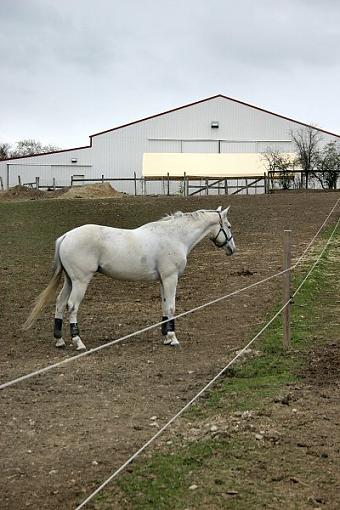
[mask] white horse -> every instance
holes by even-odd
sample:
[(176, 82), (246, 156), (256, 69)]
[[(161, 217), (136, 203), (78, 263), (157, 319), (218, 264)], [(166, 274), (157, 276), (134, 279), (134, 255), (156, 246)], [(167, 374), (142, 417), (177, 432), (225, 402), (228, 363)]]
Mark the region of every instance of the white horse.
[(162, 333), (165, 337), (164, 344), (175, 346), (179, 344), (175, 334), (175, 301), (178, 279), (183, 273), (186, 266), (188, 253), (206, 236), (212, 240), (217, 247), (224, 248), (227, 255), (232, 255), (236, 248), (227, 215), (229, 207), (224, 210), (220, 207), (216, 210), (201, 210), (189, 213), (177, 212), (158, 221), (146, 224), (133, 230), (121, 229), (89, 224), (73, 229), (57, 239), (54, 262), (54, 272), (48, 285), (38, 298), (34, 307), (24, 326), (25, 330), (31, 326), (46, 303), (54, 297), (63, 272), (65, 276), (64, 284), (56, 300), (54, 335), (57, 347), (65, 347), (65, 342), (62, 336), (62, 325), (65, 308), (68, 307), (72, 340), (77, 350), (87, 349), (80, 337), (77, 321), (78, 310), (89, 283), (95, 273), (99, 272), (116, 279), (125, 280), (133, 280), (160, 281), (163, 316)]

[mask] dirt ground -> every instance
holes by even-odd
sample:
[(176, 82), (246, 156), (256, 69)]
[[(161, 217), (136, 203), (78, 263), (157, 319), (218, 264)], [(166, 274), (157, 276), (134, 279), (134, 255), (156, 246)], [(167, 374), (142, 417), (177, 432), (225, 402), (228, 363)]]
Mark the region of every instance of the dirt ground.
[[(1, 476), (1, 509), (73, 509), (148, 439), (155, 433), (154, 415), (160, 427), (173, 415), (228, 362), (236, 348), (242, 347), (281, 298), (280, 280), (276, 280), (178, 320), (176, 326), (181, 349), (163, 347), (160, 333), (157, 329), (1, 391)], [(68, 212), (68, 227), (74, 226), (76, 214), (81, 214), (82, 223), (95, 222), (132, 227), (177, 210), (185, 211), (231, 204), (230, 216), (238, 250), (231, 259), (205, 239), (191, 254), (187, 269), (178, 286), (177, 313), (181, 312), (262, 279), (280, 270), (282, 266), (283, 230), (289, 228), (293, 233), (293, 258), (298, 257), (316, 232), (339, 197), (339, 193), (287, 193), (274, 195), (236, 197), (127, 197), (74, 206), (72, 200), (58, 207), (74, 208)], [(48, 308), (32, 330), (24, 334), (20, 329), (34, 299), (47, 282), (55, 235), (49, 226), (58, 221), (59, 209), (47, 210), (47, 201), (41, 201), (35, 209), (32, 204), (9, 204), (12, 208), (1, 228), (2, 252), (0, 264), (2, 340), (0, 350), (1, 383), (74, 355), (72, 347), (59, 351), (52, 346), (53, 307)], [(81, 310), (79, 322), (85, 345), (92, 348), (156, 322), (161, 318), (159, 292), (157, 284), (117, 282), (98, 275), (91, 284)], [(321, 422), (332, 394), (331, 384), (318, 376), (323, 367), (321, 361), (310, 366), (310, 384), (293, 390), (309, 398), (311, 415), (317, 410)], [(311, 441), (321, 445), (327, 430), (314, 426)], [(43, 235), (46, 243), (41, 248), (37, 242)], [(0, 215), (6, 211), (7, 204), (1, 203)], [(42, 225), (36, 229), (38, 218), (43, 218)], [(58, 227), (65, 228), (61, 220)]]

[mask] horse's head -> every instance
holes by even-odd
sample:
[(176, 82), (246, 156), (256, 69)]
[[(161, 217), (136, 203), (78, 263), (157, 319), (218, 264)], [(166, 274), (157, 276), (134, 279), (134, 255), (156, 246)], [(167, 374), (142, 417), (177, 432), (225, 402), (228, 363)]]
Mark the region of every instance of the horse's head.
[(229, 206), (223, 211), (221, 205), (216, 211), (219, 217), (219, 221), (216, 226), (216, 230), (211, 238), (211, 239), (217, 247), (221, 248), (223, 247), (227, 255), (231, 255), (236, 251), (236, 247), (231, 229), (231, 226), (228, 220), (227, 215), (229, 208)]

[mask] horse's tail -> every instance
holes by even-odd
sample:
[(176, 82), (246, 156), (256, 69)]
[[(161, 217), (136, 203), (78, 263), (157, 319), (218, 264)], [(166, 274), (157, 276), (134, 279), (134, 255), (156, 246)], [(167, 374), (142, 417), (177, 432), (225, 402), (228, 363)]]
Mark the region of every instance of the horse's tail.
[(56, 243), (52, 276), (47, 286), (36, 299), (34, 306), (29, 316), (25, 322), (23, 326), (23, 330), (28, 330), (33, 324), (46, 304), (52, 301), (56, 294), (56, 292), (62, 276), (63, 268), (60, 258), (59, 254), (60, 246), (64, 238), (64, 236), (57, 239)]

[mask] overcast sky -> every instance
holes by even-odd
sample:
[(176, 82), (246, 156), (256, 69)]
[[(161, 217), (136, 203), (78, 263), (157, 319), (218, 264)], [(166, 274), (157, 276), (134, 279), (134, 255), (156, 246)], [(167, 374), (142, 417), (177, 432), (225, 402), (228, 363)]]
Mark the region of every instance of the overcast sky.
[(89, 144), (91, 134), (217, 94), (223, 94), (307, 123), (312, 123), (332, 132), (340, 133), (340, 28), (340, 0), (330, 0), (193, 0), (0, 0), (0, 95), (1, 99), (0, 122), (0, 141), (14, 143), (23, 138), (32, 138), (64, 148)]

